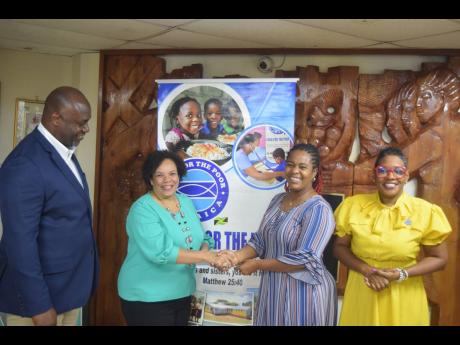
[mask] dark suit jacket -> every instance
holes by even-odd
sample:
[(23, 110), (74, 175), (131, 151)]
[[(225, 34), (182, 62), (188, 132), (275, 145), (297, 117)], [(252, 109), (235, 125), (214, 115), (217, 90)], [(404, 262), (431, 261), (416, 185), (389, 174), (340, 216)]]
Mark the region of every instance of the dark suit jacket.
[(0, 242), (0, 311), (23, 316), (31, 317), (54, 307), (58, 314), (85, 305), (97, 285), (98, 263), (95, 241), (92, 230), (92, 212), (86, 178), (76, 159), (74, 159), (84, 185), (84, 189), (59, 154), (41, 133), (36, 129), (22, 140), (6, 159), (0, 169), (0, 208), (3, 227), (3, 236)]

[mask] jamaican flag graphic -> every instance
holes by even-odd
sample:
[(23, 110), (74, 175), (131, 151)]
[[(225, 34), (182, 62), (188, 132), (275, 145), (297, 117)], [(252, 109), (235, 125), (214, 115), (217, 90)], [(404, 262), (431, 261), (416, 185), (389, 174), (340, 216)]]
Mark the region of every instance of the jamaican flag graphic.
[(226, 225), (228, 222), (228, 217), (215, 217), (214, 220), (214, 225)]

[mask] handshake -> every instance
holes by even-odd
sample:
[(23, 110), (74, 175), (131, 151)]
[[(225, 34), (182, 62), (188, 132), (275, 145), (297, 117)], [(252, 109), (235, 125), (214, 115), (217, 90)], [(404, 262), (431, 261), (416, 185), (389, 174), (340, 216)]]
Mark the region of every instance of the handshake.
[(244, 275), (249, 275), (262, 268), (260, 265), (262, 261), (258, 259), (248, 259), (244, 258), (244, 254), (238, 251), (222, 250), (218, 252), (209, 252), (211, 257), (208, 261), (209, 264), (214, 267), (221, 271), (227, 271), (233, 267), (237, 268), (239, 272)]
[(238, 257), (238, 253), (233, 251), (225, 250), (221, 250), (221, 251), (213, 253), (213, 259), (208, 263), (212, 266), (220, 270), (221, 271), (226, 271), (233, 267), (237, 266), (238, 265), (240, 261)]

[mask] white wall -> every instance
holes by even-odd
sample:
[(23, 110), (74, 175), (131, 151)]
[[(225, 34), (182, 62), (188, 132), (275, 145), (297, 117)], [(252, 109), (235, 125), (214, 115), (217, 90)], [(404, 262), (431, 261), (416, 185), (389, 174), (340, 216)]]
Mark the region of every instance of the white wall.
[[(327, 68), (338, 66), (359, 66), (359, 72), (362, 74), (369, 74), (382, 73), (384, 69), (404, 69), (419, 70), (422, 62), (446, 62), (445, 57), (441, 56), (370, 55), (287, 55), (282, 66), (276, 69), (289, 70), (295, 70), (296, 66), (301, 66), (314, 65), (319, 66), (321, 72), (327, 72)], [(166, 67), (168, 72), (177, 68), (195, 63), (201, 63), (203, 66), (203, 78), (211, 78), (215, 76), (222, 76), (230, 74), (238, 74), (256, 78), (270, 77), (274, 77), (275, 72), (265, 74), (257, 70), (256, 66), (259, 55), (181, 55), (169, 55), (164, 57), (167, 62)], [(283, 55), (270, 55), (276, 67), (283, 62)]]
[(44, 100), (51, 90), (59, 86), (72, 84), (72, 58), (59, 56), (22, 52), (10, 50), (0, 49), (0, 85), (1, 89), (0, 102), (0, 163), (4, 160), (13, 147), (15, 102), (16, 98), (37, 99)]
[[(0, 165), (13, 148), (15, 104), (16, 98), (36, 99), (44, 100), (51, 91), (57, 87), (67, 85), (77, 87), (88, 97), (92, 110), (92, 117), (90, 121), (90, 131), (78, 147), (77, 154), (82, 167), (87, 175), (91, 198), (93, 202), (94, 188), (95, 162), (96, 134), (99, 68), (99, 54), (83, 54), (72, 58), (68, 57), (31, 53), (0, 49)], [(2, 233), (0, 221), (0, 238)]]

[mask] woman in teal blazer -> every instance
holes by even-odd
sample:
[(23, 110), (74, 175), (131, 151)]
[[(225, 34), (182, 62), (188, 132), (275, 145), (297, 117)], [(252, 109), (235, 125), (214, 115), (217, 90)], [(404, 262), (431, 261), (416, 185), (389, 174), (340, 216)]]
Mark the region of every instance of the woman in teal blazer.
[(118, 289), (124, 315), (128, 325), (187, 325), (190, 311), (191, 296), (195, 291), (195, 263), (207, 263), (211, 265), (216, 261), (216, 253), (208, 251), (214, 247), (213, 239), (205, 234), (192, 201), (185, 195), (177, 193), (180, 178), (186, 174), (185, 163), (174, 153), (166, 151), (156, 151), (147, 157), (143, 167), (143, 177), (149, 191), (134, 202), (129, 211), (126, 224), (128, 239), (128, 251), (119, 273), (118, 282)]

